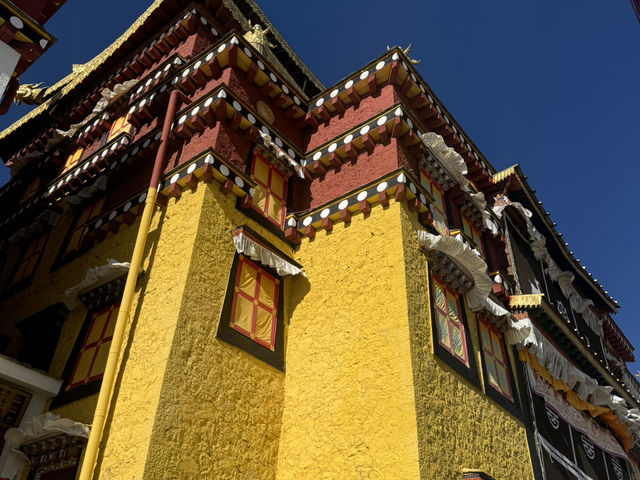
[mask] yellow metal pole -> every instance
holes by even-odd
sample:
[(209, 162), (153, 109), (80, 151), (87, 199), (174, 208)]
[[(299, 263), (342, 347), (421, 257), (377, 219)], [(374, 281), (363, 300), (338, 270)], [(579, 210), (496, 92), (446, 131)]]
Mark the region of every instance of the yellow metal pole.
[(160, 145), (156, 157), (153, 171), (145, 201), (145, 205), (135, 243), (126, 281), (107, 360), (89, 437), (80, 473), (79, 480), (91, 480), (93, 475), (99, 452), (99, 448), (111, 400), (113, 389), (118, 372), (119, 361), (125, 338), (124, 334), (133, 302), (135, 286), (142, 262), (145, 247), (157, 195), (157, 188), (164, 164), (173, 120), (177, 106), (178, 98), (181, 94), (178, 90), (174, 90), (171, 94), (165, 117)]

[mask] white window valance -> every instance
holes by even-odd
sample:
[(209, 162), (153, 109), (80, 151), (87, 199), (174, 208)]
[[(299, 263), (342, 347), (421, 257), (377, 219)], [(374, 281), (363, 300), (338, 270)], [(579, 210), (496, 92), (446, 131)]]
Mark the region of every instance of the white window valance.
[(464, 295), (470, 309), (474, 311), (486, 310), (496, 317), (509, 316), (509, 312), (490, 298), (489, 295), (492, 289), (493, 283), (487, 272), (487, 265), (477, 252), (461, 241), (454, 237), (431, 234), (421, 229), (418, 233), (418, 242), (420, 247), (441, 252), (446, 255), (472, 280), (474, 284), (471, 290)]
[(637, 437), (640, 433), (640, 411), (635, 408), (629, 409), (624, 399), (611, 393), (614, 387), (599, 385), (597, 381), (577, 368), (534, 326), (530, 319), (525, 318), (516, 322), (510, 321), (510, 327), (505, 333), (505, 340), (511, 345), (516, 345), (520, 348), (526, 348), (549, 373), (554, 378), (560, 380), (573, 390), (579, 398), (594, 405), (607, 407), (613, 411), (621, 422), (625, 424), (630, 433)]
[(291, 275), (296, 275), (300, 274), (306, 277), (306, 275), (302, 269), (294, 265), (247, 235), (241, 230), (233, 233), (233, 241), (236, 251), (262, 264), (275, 269), (278, 274), (282, 276)]

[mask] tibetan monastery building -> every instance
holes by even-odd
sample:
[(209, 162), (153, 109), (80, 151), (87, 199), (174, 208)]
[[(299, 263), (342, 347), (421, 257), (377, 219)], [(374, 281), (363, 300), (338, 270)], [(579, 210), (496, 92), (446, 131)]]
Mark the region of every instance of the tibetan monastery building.
[(399, 48), (393, 48), (329, 88), (318, 82), (252, 0), (157, 1), (109, 48), (47, 92), (36, 109), (0, 134), (0, 151), (13, 176), (0, 191), (0, 427), (0, 479), (244, 479), (249, 480), (636, 479), (640, 457), (640, 387), (625, 365), (634, 359), (633, 348), (613, 319), (618, 305), (573, 257), (518, 166), (495, 172)]

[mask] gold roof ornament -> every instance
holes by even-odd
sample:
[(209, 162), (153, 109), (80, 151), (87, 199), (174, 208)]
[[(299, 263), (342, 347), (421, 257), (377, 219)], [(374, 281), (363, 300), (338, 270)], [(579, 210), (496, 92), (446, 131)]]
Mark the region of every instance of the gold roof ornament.
[[(421, 60), (416, 60), (409, 57), (409, 52), (411, 47), (411, 43), (404, 49), (397, 45), (392, 48), (399, 48), (403, 53), (409, 60), (411, 64), (419, 64)], [(391, 49), (387, 44), (387, 51), (391, 50)]]
[(43, 82), (36, 84), (24, 84), (20, 85), (14, 97), (14, 102), (17, 106), (23, 103), (30, 105), (41, 105), (46, 100), (48, 87), (40, 88)]
[(249, 25), (251, 29), (244, 34), (244, 38), (257, 50), (262, 54), (265, 55), (269, 53), (270, 49), (275, 47), (275, 45), (270, 43), (267, 37), (270, 27), (263, 29), (261, 25), (259, 24), (252, 25), (250, 20)]

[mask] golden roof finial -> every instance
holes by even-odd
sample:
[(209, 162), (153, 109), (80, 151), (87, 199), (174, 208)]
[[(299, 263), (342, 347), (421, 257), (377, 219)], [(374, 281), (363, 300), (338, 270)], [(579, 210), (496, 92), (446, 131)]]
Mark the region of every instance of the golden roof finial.
[(268, 49), (276, 47), (272, 44), (268, 41), (267, 34), (269, 31), (269, 26), (264, 30), (260, 24), (251, 25), (253, 24), (249, 20), (249, 25), (251, 29), (244, 34), (244, 38), (255, 48), (262, 54), (266, 54)]
[(14, 97), (14, 102), (17, 106), (23, 103), (30, 105), (41, 105), (46, 99), (46, 93), (49, 87), (40, 88), (43, 82), (36, 84), (24, 84), (20, 85)]
[[(416, 60), (409, 57), (409, 52), (411, 47), (411, 43), (404, 49), (397, 45), (392, 48), (399, 48), (402, 52), (409, 60), (411, 64), (416, 64), (420, 63), (420, 60)], [(387, 44), (387, 51), (391, 50), (391, 49)]]

